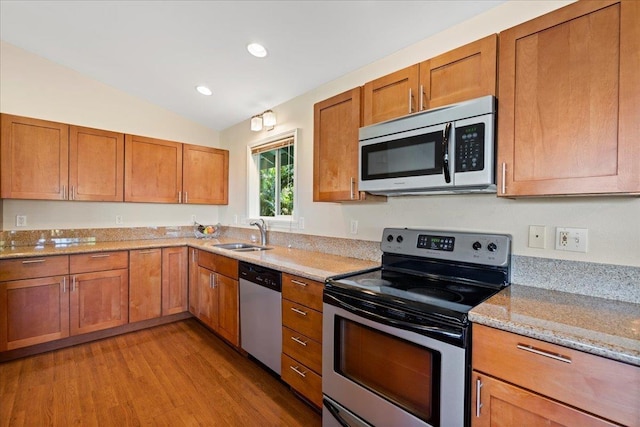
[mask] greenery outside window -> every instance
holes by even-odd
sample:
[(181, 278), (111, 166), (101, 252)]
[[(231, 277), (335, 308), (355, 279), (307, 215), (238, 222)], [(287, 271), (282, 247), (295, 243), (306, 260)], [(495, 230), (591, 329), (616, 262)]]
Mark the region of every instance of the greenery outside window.
[(292, 131), (258, 143), (249, 147), (249, 217), (253, 218), (260, 217), (266, 219), (288, 221), (293, 221), (296, 202), (296, 167), (295, 163), (296, 155), (295, 146), (297, 131)]

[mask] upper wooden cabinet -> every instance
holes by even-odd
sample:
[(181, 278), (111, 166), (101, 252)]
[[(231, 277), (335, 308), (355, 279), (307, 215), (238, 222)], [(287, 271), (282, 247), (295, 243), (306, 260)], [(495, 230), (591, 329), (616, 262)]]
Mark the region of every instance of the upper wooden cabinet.
[(125, 201), (134, 202), (180, 203), (182, 198), (182, 143), (131, 135), (126, 134), (125, 139)]
[(193, 145), (183, 144), (183, 203), (196, 204), (228, 204), (229, 151), (220, 149)]
[(498, 141), (498, 196), (529, 196), (640, 192), (640, 145), (637, 141), (640, 130), (640, 40), (640, 3), (636, 1), (580, 1), (500, 33)]
[(455, 49), (433, 58), (379, 78), (364, 85), (364, 115), (363, 125), (369, 125), (425, 110), (483, 96), (496, 94), (497, 35), (495, 34)]
[(358, 87), (314, 104), (314, 158), (313, 181), (313, 201), (320, 202), (332, 202), (362, 200), (366, 197), (373, 197), (358, 191), (358, 132), (361, 125), (361, 99), (362, 89)]
[(124, 135), (112, 132), (69, 125), (65, 124), (3, 114), (1, 118), (2, 124), (1, 151), (2, 164), (1, 183), (2, 187), (1, 198), (56, 200), (123, 201), (123, 179)]

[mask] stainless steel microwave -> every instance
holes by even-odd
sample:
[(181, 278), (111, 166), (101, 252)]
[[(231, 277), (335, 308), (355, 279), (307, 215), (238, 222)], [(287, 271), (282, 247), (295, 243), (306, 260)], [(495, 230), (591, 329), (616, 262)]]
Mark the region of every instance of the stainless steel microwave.
[(424, 194), (468, 192), (495, 192), (495, 140), (496, 100), (492, 95), (426, 111), (360, 128), (359, 133), (359, 190), (371, 193), (390, 196)]

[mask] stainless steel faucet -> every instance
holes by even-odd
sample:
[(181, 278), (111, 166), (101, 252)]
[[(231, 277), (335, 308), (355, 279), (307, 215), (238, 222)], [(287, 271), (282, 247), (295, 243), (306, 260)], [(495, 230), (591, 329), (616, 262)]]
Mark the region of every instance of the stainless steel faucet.
[(267, 242), (266, 231), (266, 224), (265, 222), (262, 218), (255, 221), (250, 222), (250, 225), (255, 226), (257, 226), (260, 232), (261, 240), (261, 244), (262, 246), (266, 246)]

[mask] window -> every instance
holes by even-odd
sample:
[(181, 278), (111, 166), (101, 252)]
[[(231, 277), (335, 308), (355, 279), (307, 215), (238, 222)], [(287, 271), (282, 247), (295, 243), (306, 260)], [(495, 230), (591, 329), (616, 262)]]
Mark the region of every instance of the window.
[(297, 131), (292, 131), (258, 143), (249, 147), (249, 217), (259, 217), (292, 222), (296, 204), (295, 177), (296, 168), (295, 163), (296, 153), (295, 146)]

